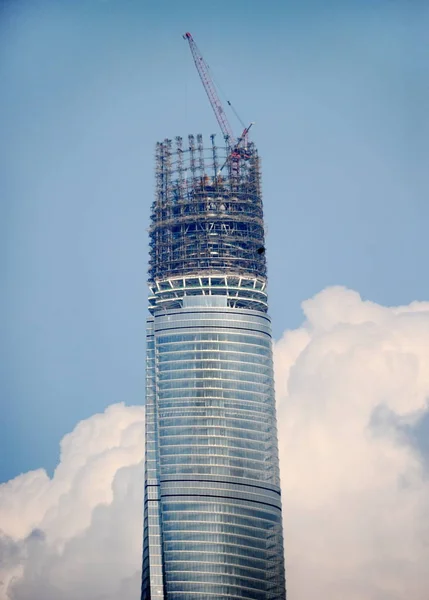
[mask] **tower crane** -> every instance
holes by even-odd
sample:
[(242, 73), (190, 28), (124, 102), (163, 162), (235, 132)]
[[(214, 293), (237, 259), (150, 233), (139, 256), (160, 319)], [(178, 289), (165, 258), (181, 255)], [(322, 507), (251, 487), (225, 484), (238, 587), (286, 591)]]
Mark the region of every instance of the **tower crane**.
[(230, 124), (224, 111), (222, 104), (210, 75), (209, 69), (190, 32), (186, 32), (183, 37), (188, 43), (199, 75), (221, 130), (227, 143), (231, 149), (231, 153), (230, 157), (233, 161), (242, 158), (246, 159), (250, 158), (250, 154), (247, 149), (247, 139), (248, 133), (253, 123), (244, 129), (240, 137), (236, 139)]

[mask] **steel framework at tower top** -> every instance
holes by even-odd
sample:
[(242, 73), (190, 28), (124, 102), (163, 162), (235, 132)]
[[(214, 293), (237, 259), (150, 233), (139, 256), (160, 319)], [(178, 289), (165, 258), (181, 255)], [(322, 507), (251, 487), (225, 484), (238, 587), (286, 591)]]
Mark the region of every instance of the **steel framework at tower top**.
[(149, 283), (152, 293), (150, 302), (152, 311), (181, 306), (185, 295), (224, 295), (228, 297), (228, 306), (249, 308), (267, 312), (265, 241), (260, 176), (260, 162), (256, 147), (248, 138), (248, 127), (236, 140), (226, 117), (205, 63), (191, 35), (187, 33), (184, 37), (189, 43), (195, 63), (224, 137), (223, 143), (217, 146), (214, 134), (210, 136), (211, 145), (204, 145), (202, 135), (188, 135), (187, 142), (181, 137), (165, 140), (156, 145), (156, 191), (151, 213)]
[(203, 272), (218, 273), (234, 273), (265, 278), (266, 273), (263, 214), (261, 197), (259, 160), (256, 148), (250, 144), (251, 159), (239, 158), (234, 166), (230, 160), (224, 173), (218, 168), (228, 158), (229, 146), (216, 147), (215, 136), (211, 135), (211, 147), (204, 147), (202, 135), (189, 135), (186, 148), (181, 137), (156, 144), (156, 195), (152, 208), (150, 232), (150, 283), (169, 277)]

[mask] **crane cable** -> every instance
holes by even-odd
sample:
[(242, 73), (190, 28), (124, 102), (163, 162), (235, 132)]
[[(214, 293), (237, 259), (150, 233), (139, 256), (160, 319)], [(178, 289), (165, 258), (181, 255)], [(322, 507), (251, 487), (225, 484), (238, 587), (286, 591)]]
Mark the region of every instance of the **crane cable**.
[(247, 127), (232, 104), (227, 98), (227, 97), (224, 91), (215, 77), (212, 70), (210, 66), (206, 63), (206, 65), (210, 73), (210, 75), (216, 87), (220, 92), (226, 102), (231, 109), (243, 128), (244, 129)]

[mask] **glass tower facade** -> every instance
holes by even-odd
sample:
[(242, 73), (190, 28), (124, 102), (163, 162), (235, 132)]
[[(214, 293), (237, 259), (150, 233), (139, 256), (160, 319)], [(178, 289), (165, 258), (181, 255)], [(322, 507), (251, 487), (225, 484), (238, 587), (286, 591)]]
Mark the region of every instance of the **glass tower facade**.
[(267, 311), (266, 274), (259, 162), (256, 149), (250, 144), (245, 154), (231, 159), (230, 147), (217, 148), (213, 137), (211, 147), (204, 149), (201, 136), (189, 136), (187, 149), (180, 138), (157, 145), (157, 190), (152, 210), (150, 280), (150, 316), (147, 323), (145, 495), (142, 600), (212, 600), (223, 599), (286, 600), (272, 352), (271, 327)]

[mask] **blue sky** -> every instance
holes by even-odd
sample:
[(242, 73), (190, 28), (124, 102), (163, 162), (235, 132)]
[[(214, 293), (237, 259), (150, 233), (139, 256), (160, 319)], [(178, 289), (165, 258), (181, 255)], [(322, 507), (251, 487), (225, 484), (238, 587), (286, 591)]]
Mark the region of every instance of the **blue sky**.
[(144, 403), (144, 336), (146, 312), (147, 225), (153, 193), (153, 152), (156, 141), (190, 132), (208, 134), (219, 131), (181, 34), (191, 30), (214, 73), (245, 122), (256, 121), (252, 133), (262, 155), (271, 313), (276, 338), (302, 321), (300, 302), (329, 285), (342, 284), (381, 304), (395, 305), (428, 299), (427, 256), (429, 126), (426, 108), (429, 104), (427, 31), (429, 12), (427, 2), (399, 0), (286, 1), (217, 3), (121, 0), (29, 1), (3, 2), (0, 9), (0, 131), (0, 194), (3, 209), (1, 279), (0, 482), (40, 465), (51, 471), (58, 460), (58, 442), (76, 423), (115, 402)]

